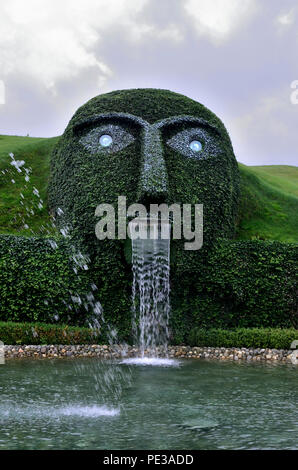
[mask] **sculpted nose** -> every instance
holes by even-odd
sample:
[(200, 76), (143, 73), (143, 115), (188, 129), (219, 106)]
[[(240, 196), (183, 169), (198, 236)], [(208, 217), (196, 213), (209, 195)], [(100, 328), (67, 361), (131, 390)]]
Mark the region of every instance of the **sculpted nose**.
[(160, 203), (166, 201), (168, 193), (168, 177), (165, 163), (163, 153), (160, 131), (152, 126), (144, 129), (143, 139), (141, 169), (138, 195), (139, 199), (142, 203)]

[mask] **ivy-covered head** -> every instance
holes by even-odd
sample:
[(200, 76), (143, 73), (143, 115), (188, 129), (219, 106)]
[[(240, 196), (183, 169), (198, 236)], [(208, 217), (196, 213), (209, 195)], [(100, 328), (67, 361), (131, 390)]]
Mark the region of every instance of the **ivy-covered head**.
[(233, 233), (238, 202), (239, 180), (237, 164), (227, 131), (218, 117), (201, 104), (182, 95), (165, 90), (153, 89), (132, 89), (113, 92), (97, 96), (78, 109), (70, 122), (53, 154), (49, 192), (50, 205), (52, 209), (61, 208), (77, 239), (81, 241), (89, 253), (95, 253), (100, 242), (95, 236), (95, 210), (98, 205), (104, 203), (112, 204), (116, 208), (119, 196), (127, 196), (127, 205), (138, 202), (145, 204), (158, 203), (204, 204), (204, 247), (220, 237), (231, 237)]

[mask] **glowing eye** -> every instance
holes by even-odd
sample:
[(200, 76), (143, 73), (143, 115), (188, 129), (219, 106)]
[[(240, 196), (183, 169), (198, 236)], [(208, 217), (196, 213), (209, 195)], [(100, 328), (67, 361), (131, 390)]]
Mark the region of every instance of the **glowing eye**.
[(101, 146), (104, 147), (108, 147), (112, 144), (113, 140), (111, 136), (107, 134), (105, 134), (101, 136), (99, 140)]
[(115, 124), (110, 123), (106, 123), (101, 126), (93, 128), (87, 133), (81, 137), (79, 141), (85, 148), (90, 154), (95, 154), (102, 155), (102, 157), (106, 157), (107, 155), (116, 153), (120, 151), (125, 148), (132, 143), (135, 139), (131, 134), (120, 126)]
[(190, 149), (195, 152), (198, 152), (202, 150), (202, 146), (201, 142), (197, 140), (193, 140), (189, 145)]

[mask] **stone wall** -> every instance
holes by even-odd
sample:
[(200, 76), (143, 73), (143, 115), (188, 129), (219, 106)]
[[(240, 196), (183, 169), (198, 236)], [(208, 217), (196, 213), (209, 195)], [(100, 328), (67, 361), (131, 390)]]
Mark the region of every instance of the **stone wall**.
[[(125, 348), (117, 346), (97, 345), (48, 345), (44, 346), (40, 345), (5, 345), (5, 358), (52, 358), (75, 357), (121, 358), (122, 357), (133, 357), (138, 355), (138, 348), (129, 346)], [(195, 347), (183, 346), (171, 346), (168, 350), (168, 357), (173, 358), (214, 359), (219, 360), (249, 361), (258, 362), (262, 361), (269, 362), (267, 361), (290, 363), (293, 351), (289, 350), (265, 349), (231, 348)], [(161, 351), (157, 351), (156, 355), (164, 355)]]

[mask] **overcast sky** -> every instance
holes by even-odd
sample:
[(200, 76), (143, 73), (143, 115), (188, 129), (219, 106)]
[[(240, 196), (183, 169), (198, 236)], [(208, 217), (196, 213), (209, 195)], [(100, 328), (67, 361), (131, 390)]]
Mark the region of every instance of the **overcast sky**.
[(0, 105), (0, 134), (40, 136), (53, 136), (61, 134), (75, 110), (93, 96), (117, 89), (144, 87), (169, 89), (186, 95), (206, 105), (222, 119), (230, 133), (238, 161), (249, 165), (278, 164), (298, 165), (298, 104), (291, 103), (291, 83), (298, 78), (298, 0), (19, 0), (0, 0), (0, 79), (5, 87), (5, 103)]

